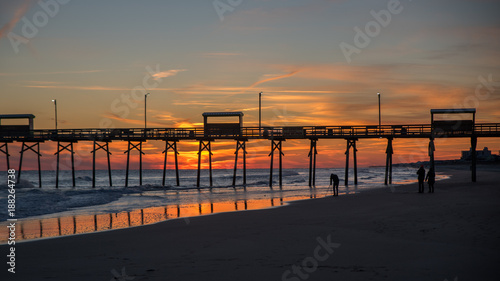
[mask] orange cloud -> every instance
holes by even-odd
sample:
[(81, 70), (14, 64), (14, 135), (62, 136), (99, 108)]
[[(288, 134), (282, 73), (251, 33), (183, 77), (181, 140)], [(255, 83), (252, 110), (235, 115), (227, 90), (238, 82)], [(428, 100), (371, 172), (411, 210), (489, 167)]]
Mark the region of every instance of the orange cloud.
[(300, 71), (298, 70), (294, 71), (293, 71), (287, 74), (277, 76), (261, 80), (254, 83), (244, 91), (249, 90), (257, 86), (258, 85), (271, 81), (277, 80), (293, 76), (294, 75)]
[[(140, 127), (143, 127), (144, 125), (144, 120), (140, 120), (130, 119), (123, 118), (113, 114), (107, 114), (103, 116), (103, 117), (118, 121), (127, 124), (136, 125), (140, 125)], [(164, 123), (153, 122), (147, 121), (148, 127), (158, 127), (162, 128), (166, 127)]]
[(177, 75), (179, 72), (183, 72), (188, 70), (186, 69), (171, 69), (173, 70), (164, 71), (153, 74), (152, 77), (156, 79), (165, 78)]

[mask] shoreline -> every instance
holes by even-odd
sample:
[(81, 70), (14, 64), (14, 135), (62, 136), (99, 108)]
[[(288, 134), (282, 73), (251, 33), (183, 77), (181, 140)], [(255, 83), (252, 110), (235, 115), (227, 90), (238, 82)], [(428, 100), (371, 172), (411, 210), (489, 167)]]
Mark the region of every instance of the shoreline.
[[(189, 223), (178, 220), (132, 228), (45, 240), (36, 240), (19, 244), (17, 255), (19, 267), (14, 280), (52, 278), (56, 280), (108, 280), (113, 277), (110, 271), (125, 268), (127, 275), (136, 280), (198, 280), (202, 278), (210, 280), (295, 280), (282, 278), (284, 273), (295, 265), (303, 267), (302, 262), (313, 256), (319, 240), (340, 244), (325, 261), (318, 261), (318, 266), (306, 269), (312, 270), (308, 280), (338, 279), (343, 280), (440, 280), (492, 278), (497, 275), (496, 266), (500, 258), (500, 228), (496, 222), (500, 212), (498, 202), (500, 192), (495, 185), (499, 179), (497, 171), (478, 171), (478, 183), (470, 183), (470, 174), (455, 169), (453, 178), (437, 183), (435, 194), (417, 194), (416, 184), (401, 186), (394, 192), (388, 189), (373, 189), (349, 196), (327, 197), (314, 200), (295, 201), (284, 208), (222, 213), (215, 216), (189, 217)], [(5, 253), (7, 246), (1, 245), (0, 252)]]
[[(283, 197), (281, 192), (292, 191), (293, 190), (286, 190), (287, 185), (282, 188), (273, 192), (279, 193), (280, 197), (271, 197), (271, 202), (275, 199), (280, 198), (280, 205), (274, 206), (273, 202), (270, 206), (263, 206), (255, 208), (247, 209), (245, 198), (245, 209), (226, 210), (213, 212), (213, 205), (211, 213), (203, 213), (195, 214), (181, 215), (179, 210), (176, 217), (167, 217), (151, 222), (131, 226), (129, 217), (129, 226), (113, 228), (110, 224), (109, 228), (97, 230), (97, 216), (112, 215), (118, 216), (118, 214), (134, 212), (139, 210), (143, 211), (162, 207), (164, 208), (176, 206), (176, 204), (153, 206), (126, 211), (113, 212), (81, 213), (77, 210), (70, 210), (62, 212), (41, 215), (19, 219), (18, 224), (35, 224), (40, 224), (40, 237), (36, 237), (36, 235), (33, 231), (27, 234), (29, 238), (25, 238), (26, 231), (22, 232), (22, 239), (16, 242), (21, 243), (78, 235), (130, 228), (137, 227), (159, 223), (182, 218), (188, 220), (195, 217), (225, 213), (253, 210), (263, 210), (286, 206), (290, 203), (306, 200), (317, 199), (330, 196), (330, 186), (318, 186), (311, 189), (305, 186), (299, 188), (304, 191), (308, 189), (309, 195), (297, 196)], [(85, 232), (75, 232), (71, 234), (61, 234), (61, 228), (65, 228), (65, 225), (61, 226), (61, 220), (77, 216), (78, 217), (94, 216), (96, 223), (95, 230), (89, 230)], [(368, 187), (362, 184), (360, 189), (357, 185), (346, 187), (348, 189), (338, 195), (342, 196), (351, 195), (361, 192), (386, 188), (393, 189), (398, 187), (416, 183), (416, 180), (409, 180), (385, 186), (381, 182), (374, 186)], [(42, 221), (48, 221), (58, 219), (59, 234), (54, 234), (54, 230), (47, 238), (42, 233)], [(448, 178), (451, 176), (444, 173), (437, 178), (438, 182)], [(236, 204), (239, 200), (228, 200), (217, 201), (216, 203), (232, 203)], [(180, 209), (194, 204), (185, 203), (181, 205)], [(80, 211), (91, 208), (95, 206), (80, 207)], [(258, 199), (251, 199), (251, 201), (267, 201), (264, 198)], [(216, 187), (214, 189), (228, 189), (231, 187)], [(7, 244), (7, 240), (0, 242), (0, 246)], [(200, 206), (208, 202), (196, 202)], [(192, 191), (197, 189), (183, 189), (183, 191)], [(44, 226), (43, 229), (51, 228), (49, 224), (49, 227)], [(0, 224), (6, 224), (9, 222), (5, 221)], [(210, 200), (211, 205), (215, 203)], [(252, 188), (252, 185), (245, 188)], [(244, 194), (248, 191), (245, 189)], [(98, 207), (102, 205), (94, 205)], [(176, 207), (179, 208), (179, 203)], [(342, 189), (346, 188), (344, 185)], [(66, 228), (70, 227), (66, 225)]]
[[(247, 199), (245, 199), (245, 210), (240, 209), (219, 211), (208, 213), (190, 214), (181, 216), (179, 210), (176, 217), (167, 217), (147, 223), (131, 226), (129, 217), (129, 226), (112, 227), (104, 228), (97, 230), (97, 222), (94, 230), (88, 230), (84, 232), (78, 232), (61, 234), (61, 228), (69, 228), (70, 226), (61, 225), (61, 220), (74, 217), (83, 217), (94, 216), (94, 221), (97, 221), (97, 216), (114, 215), (133, 212), (138, 210), (147, 212), (147, 210), (163, 207), (164, 208), (176, 206), (175, 204), (152, 206), (134, 209), (130, 211), (108, 212), (82, 212), (83, 210), (95, 207), (104, 206), (109, 203), (102, 205), (87, 206), (79, 209), (41, 215), (19, 219), (17, 224), (21, 224), (21, 230), (25, 224), (31, 225), (35, 224), (40, 225), (40, 230), (28, 232), (27, 234), (28, 238), (25, 238), (26, 231), (22, 231), (22, 239), (17, 241), (19, 243), (58, 238), (62, 237), (115, 230), (154, 224), (167, 221), (181, 218), (187, 220), (194, 217), (210, 215), (229, 212), (247, 211), (246, 203)], [(287, 190), (286, 184), (281, 191), (281, 188), (272, 192), (280, 193), (279, 197), (271, 197), (271, 205), (248, 209), (253, 210), (259, 209), (262, 210), (285, 206), (289, 203), (298, 201), (316, 199), (330, 196), (330, 186), (318, 186), (311, 189), (305, 185), (298, 188), (303, 191), (309, 191), (308, 195), (283, 197), (281, 192), (288, 192), (293, 190)], [(352, 185), (338, 195), (345, 196), (367, 191), (386, 188), (393, 189), (397, 187), (416, 183), (416, 180), (408, 180), (392, 184), (387, 186), (380, 183), (370, 187), (367, 185)], [(50, 220), (58, 219), (59, 235), (49, 231), (49, 236), (42, 234), (42, 222), (49, 222), (49, 227), (43, 226), (43, 230), (54, 228), (54, 221), (50, 227)], [(441, 181), (451, 177), (445, 173), (439, 175), (439, 172), (436, 181)], [(217, 203), (236, 203), (239, 201), (235, 199), (233, 200), (228, 200), (214, 201)], [(273, 200), (280, 197), (280, 205), (274, 207)], [(181, 191), (189, 192), (200, 189), (192, 188), (190, 189), (182, 189)], [(182, 209), (193, 204), (183, 203), (180, 208)], [(233, 187), (214, 187), (214, 189), (220, 189), (225, 190)], [(0, 241), (0, 245), (6, 245), (8, 240)], [(208, 202), (202, 201), (198, 201), (199, 206)], [(267, 201), (264, 197), (256, 201)], [(3, 224), (8, 225), (7, 221), (0, 223), (0, 227)], [(341, 189), (346, 189), (346, 187), (341, 185)], [(242, 194), (246, 194), (247, 190), (245, 189)], [(248, 189), (252, 189), (252, 186), (247, 186)], [(209, 188), (205, 188), (201, 190), (209, 190)], [(251, 201), (257, 200), (252, 197)], [(149, 191), (156, 191), (156, 189), (152, 189)], [(215, 202), (210, 201), (211, 205)], [(176, 207), (179, 208), (179, 203)], [(36, 236), (39, 232), (39, 237)]]

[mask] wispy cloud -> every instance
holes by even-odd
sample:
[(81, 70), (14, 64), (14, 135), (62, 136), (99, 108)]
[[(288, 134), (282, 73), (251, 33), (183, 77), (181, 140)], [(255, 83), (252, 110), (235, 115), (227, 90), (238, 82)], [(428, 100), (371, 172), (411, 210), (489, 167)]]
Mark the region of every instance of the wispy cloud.
[(296, 70), (286, 74), (280, 75), (264, 79), (261, 80), (254, 83), (241, 92), (242, 93), (251, 89), (261, 84), (272, 81), (286, 78), (290, 77), (294, 75), (300, 71), (301, 70)]
[(17, 23), (24, 15), (27, 12), (34, 1), (32, 0), (24, 0), (17, 10), (15, 12), (13, 18), (0, 29), (0, 39), (7, 35), (15, 27)]
[(218, 57), (231, 57), (238, 56), (242, 55), (240, 53), (222, 52), (215, 52), (213, 53), (203, 53), (202, 56), (205, 57), (213, 58)]
[(183, 72), (188, 70), (186, 69), (171, 69), (173, 70), (164, 71), (153, 74), (152, 77), (156, 79), (165, 78), (177, 75), (179, 72)]
[(35, 72), (15, 73), (0, 73), (0, 76), (17, 76), (36, 75), (44, 75), (63, 74), (76, 74), (95, 73), (102, 72), (105, 70), (78, 70), (76, 71), (65, 71), (45, 72)]
[[(107, 114), (103, 116), (103, 117), (107, 118), (128, 124), (135, 125), (140, 125), (142, 128), (144, 125), (144, 120), (127, 119), (125, 118), (120, 117), (114, 114)], [(157, 127), (166, 127), (164, 123), (161, 123), (148, 121), (148, 126)]]
[(130, 89), (131, 88), (117, 87), (97, 86), (81, 86), (61, 85), (24, 85), (24, 87), (31, 88), (45, 88), (58, 89), (75, 90), (79, 90), (98, 91), (129, 91)]
[(300, 71), (298, 70), (294, 71), (293, 71), (287, 74), (277, 76), (269, 78), (264, 79), (256, 82), (249, 87), (248, 89), (254, 88), (255, 86), (268, 82), (285, 78), (290, 77), (294, 75)]
[(62, 82), (50, 81), (25, 81), (26, 83), (35, 84), (52, 85), (63, 84)]

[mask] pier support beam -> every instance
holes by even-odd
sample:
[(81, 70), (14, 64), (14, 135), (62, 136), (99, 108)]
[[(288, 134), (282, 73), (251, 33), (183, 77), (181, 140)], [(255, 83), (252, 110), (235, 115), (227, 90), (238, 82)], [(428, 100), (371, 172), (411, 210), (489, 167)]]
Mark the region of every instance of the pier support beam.
[(428, 150), (428, 154), (430, 158), (430, 165), (434, 172), (436, 171), (435, 166), (434, 156), (435, 152), (434, 138), (430, 138), (430, 140)]
[(310, 150), (308, 155), (309, 159), (309, 187), (315, 186), (315, 177), (316, 167), (317, 149), (317, 139), (310, 139)]
[(349, 159), (349, 152), (351, 147), (353, 148), (354, 176), (354, 183), (356, 186), (358, 182), (357, 179), (357, 158), (356, 151), (357, 153), (356, 144), (357, 139), (355, 138), (353, 139), (346, 139), (347, 141), (347, 145), (345, 155), (346, 153), (346, 158), (345, 177), (345, 186), (348, 186), (348, 179)]
[(100, 150), (101, 149), (105, 151), (107, 155), (109, 182), (110, 186), (112, 186), (111, 166), (110, 161), (110, 155), (112, 154), (109, 150), (109, 142), (107, 141), (103, 143), (105, 144), (100, 144), (98, 141), (94, 140), (93, 143), (93, 149), (91, 152), (93, 155), (92, 177), (92, 186), (94, 189), (95, 185), (95, 169), (96, 151)]
[(162, 186), (165, 186), (166, 171), (168, 150), (172, 149), (174, 153), (174, 158), (176, 174), (176, 183), (178, 187), (180, 184), (179, 176), (178, 161), (178, 155), (179, 153), (177, 149), (177, 144), (178, 140), (165, 140), (165, 150), (161, 153), (165, 154), (164, 158), (163, 177), (162, 182)]
[(200, 187), (200, 179), (201, 161), (202, 151), (207, 150), (209, 155), (209, 169), (210, 187), (214, 186), (213, 185), (212, 170), (212, 155), (213, 155), (211, 151), (211, 143), (214, 139), (200, 139), (199, 142), (198, 162), (197, 183), (197, 187)]
[(477, 143), (477, 137), (471, 137), (471, 170), (472, 176), (471, 174), (472, 180), (472, 182), (476, 182), (476, 169), (477, 157), (476, 153)]
[(243, 185), (246, 186), (246, 153), (247, 155), (246, 148), (246, 141), (248, 141), (248, 139), (237, 139), (235, 154), (235, 160), (233, 176), (233, 184), (232, 182), (233, 188), (236, 184), (236, 179), (238, 160), (238, 153), (240, 149), (242, 150), (243, 166)]
[(388, 138), (388, 142), (386, 152), (387, 156), (386, 157), (386, 164), (385, 175), (385, 179), (384, 183), (385, 185), (392, 184), (392, 162), (393, 148), (392, 143), (393, 139), (392, 138)]
[(128, 183), (130, 156), (130, 151), (134, 149), (138, 150), (140, 159), (139, 163), (140, 167), (139, 171), (140, 185), (142, 185), (142, 155), (145, 154), (142, 150), (142, 144), (143, 140), (138, 142), (140, 143), (134, 144), (129, 139), (128, 144), (128, 149), (123, 153), (127, 153), (126, 173), (125, 187), (128, 187)]
[(71, 157), (72, 175), (72, 183), (74, 188), (76, 186), (75, 179), (75, 178), (74, 157), (73, 142), (68, 142), (70, 143), (66, 145), (62, 145), (60, 141), (58, 141), (57, 144), (58, 145), (57, 152), (53, 154), (57, 155), (57, 159), (56, 178), (56, 188), (58, 188), (59, 178), (59, 171), (60, 157), (60, 153), (66, 150), (66, 151), (70, 152)]
[(10, 159), (9, 161), (10, 155), (8, 151), (8, 142), (3, 143), (0, 147), (0, 152), (4, 153), (6, 156), (7, 172), (10, 168)]
[(42, 156), (40, 153), (40, 142), (37, 142), (31, 145), (28, 145), (24, 142), (22, 142), (22, 147), (20, 153), (20, 158), (18, 174), (17, 183), (19, 183), (21, 178), (22, 166), (24, 151), (30, 150), (37, 154), (38, 158), (38, 164), (39, 184), (39, 188), (43, 187), (42, 186), (41, 173), (41, 164), (40, 157)]
[(269, 185), (272, 189), (273, 181), (273, 169), (274, 151), (278, 149), (279, 157), (279, 183), (280, 189), (282, 186), (282, 156), (284, 156), (284, 154), (282, 151), (282, 141), (285, 139), (277, 139), (279, 140), (272, 139), (271, 142), (271, 153), (268, 155), (271, 157), (270, 166), (270, 172)]

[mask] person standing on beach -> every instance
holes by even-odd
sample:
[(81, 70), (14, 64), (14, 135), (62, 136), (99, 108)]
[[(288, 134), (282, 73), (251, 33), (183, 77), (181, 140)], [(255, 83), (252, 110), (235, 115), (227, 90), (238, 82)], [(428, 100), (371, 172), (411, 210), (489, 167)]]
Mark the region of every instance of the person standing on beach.
[(424, 191), (424, 183), (425, 175), (425, 170), (423, 165), (422, 164), (417, 172), (418, 178), (418, 183), (419, 193), (423, 193)]
[(337, 175), (332, 173), (330, 178), (330, 182), (331, 186), (333, 183), (332, 189), (333, 187), (333, 196), (338, 196), (338, 193), (339, 179)]
[(435, 174), (434, 169), (431, 167), (428, 172), (426, 178), (427, 183), (428, 181), (429, 191), (427, 192), (431, 193), (435, 193), (434, 192)]

